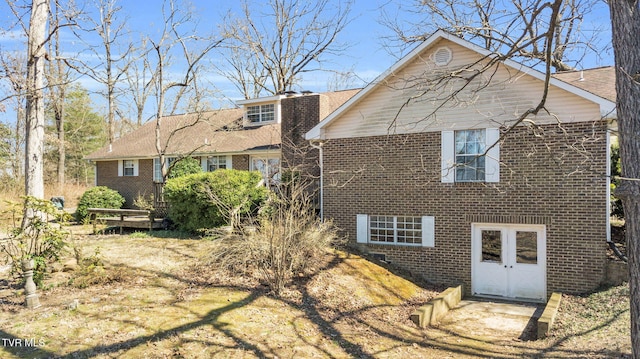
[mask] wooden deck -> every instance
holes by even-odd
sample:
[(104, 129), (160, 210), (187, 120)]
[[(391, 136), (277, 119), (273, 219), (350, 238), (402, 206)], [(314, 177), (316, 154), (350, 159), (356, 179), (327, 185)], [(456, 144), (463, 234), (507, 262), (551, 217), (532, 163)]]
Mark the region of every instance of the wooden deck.
[[(162, 228), (162, 218), (155, 218), (153, 212), (146, 210), (118, 209), (94, 208), (90, 208), (86, 210), (89, 214), (89, 218), (93, 225), (93, 232), (96, 233), (97, 229), (96, 227), (98, 223), (103, 223), (108, 226), (119, 227), (121, 235), (124, 228), (142, 228), (150, 230)], [(111, 215), (108, 217), (97, 217), (100, 215)]]

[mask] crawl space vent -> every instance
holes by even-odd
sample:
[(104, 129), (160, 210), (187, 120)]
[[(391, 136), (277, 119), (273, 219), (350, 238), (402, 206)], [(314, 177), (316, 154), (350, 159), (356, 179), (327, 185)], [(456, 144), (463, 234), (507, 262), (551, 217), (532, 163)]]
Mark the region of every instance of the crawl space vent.
[(384, 262), (387, 262), (386, 255), (382, 253), (378, 253), (372, 252), (374, 253), (370, 253), (370, 255), (373, 259)]
[(447, 47), (440, 47), (434, 52), (432, 57), (434, 62), (437, 66), (445, 66), (449, 64), (452, 59), (452, 51)]

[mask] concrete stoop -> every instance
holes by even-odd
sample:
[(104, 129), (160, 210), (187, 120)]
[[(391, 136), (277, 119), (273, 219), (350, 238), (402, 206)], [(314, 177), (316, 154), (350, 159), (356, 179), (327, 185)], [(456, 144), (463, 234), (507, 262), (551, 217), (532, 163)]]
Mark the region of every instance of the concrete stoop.
[(410, 319), (421, 328), (426, 328), (427, 326), (434, 325), (453, 308), (457, 307), (462, 299), (463, 287), (464, 286), (460, 285), (456, 287), (450, 287), (441, 293), (425, 305), (419, 308), (411, 314)]
[[(446, 326), (451, 322), (464, 322), (468, 326), (486, 327), (487, 331), (511, 331), (512, 335), (529, 340), (543, 338), (548, 335), (554, 323), (561, 300), (561, 293), (553, 293), (543, 310), (543, 306), (530, 303), (495, 302), (486, 300), (462, 300), (463, 287), (461, 285), (449, 288), (426, 304), (412, 313), (410, 318), (420, 328), (432, 327), (442, 325)], [(479, 323), (470, 323), (475, 320)], [(450, 311), (454, 311), (449, 316)]]

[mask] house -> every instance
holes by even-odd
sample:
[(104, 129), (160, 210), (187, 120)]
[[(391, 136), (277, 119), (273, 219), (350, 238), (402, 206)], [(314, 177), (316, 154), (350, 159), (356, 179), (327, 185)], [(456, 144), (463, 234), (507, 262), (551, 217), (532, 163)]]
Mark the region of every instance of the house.
[(405, 269), (432, 282), (464, 285), (467, 294), (537, 301), (545, 301), (552, 292), (584, 292), (598, 287), (603, 280), (608, 236), (609, 184), (608, 178), (609, 128), (616, 116), (613, 68), (607, 68), (558, 74), (551, 78), (545, 107), (536, 114), (523, 115), (529, 109), (536, 107), (544, 89), (545, 74), (512, 61), (495, 61), (491, 53), (454, 35), (439, 30), (308, 132), (305, 137), (322, 150), (323, 215), (334, 220), (361, 250)]
[[(178, 158), (191, 157), (198, 159), (204, 171), (212, 171), (222, 168), (261, 171), (266, 183), (279, 180), (281, 161), (287, 166), (305, 166), (310, 174), (317, 173), (317, 150), (310, 147), (303, 135), (322, 119), (355, 94), (357, 89), (323, 93), (291, 93), (237, 102), (243, 107), (161, 117), (160, 132), (160, 146), (168, 166)], [(157, 119), (146, 124), (86, 157), (95, 164), (95, 184), (117, 190), (126, 200), (125, 207), (132, 208), (139, 197), (149, 199), (156, 194), (163, 179), (159, 153), (156, 147), (156, 131)], [(303, 160), (299, 153), (304, 153)]]

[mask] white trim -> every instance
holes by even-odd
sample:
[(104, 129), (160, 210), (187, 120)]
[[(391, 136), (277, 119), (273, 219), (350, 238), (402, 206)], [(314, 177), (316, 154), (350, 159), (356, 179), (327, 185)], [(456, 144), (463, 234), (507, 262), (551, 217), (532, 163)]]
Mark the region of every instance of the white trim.
[(455, 175), (456, 171), (455, 166), (455, 136), (454, 131), (441, 131), (441, 183), (455, 183)]
[(286, 95), (276, 95), (272, 96), (257, 98), (247, 99), (236, 101), (237, 106), (238, 105), (251, 105), (263, 103), (275, 102), (287, 97)]
[(135, 177), (139, 176), (139, 161), (140, 160), (136, 159), (131, 161), (133, 161), (133, 176)]
[(422, 216), (422, 247), (435, 247), (435, 217), (431, 216)]
[(227, 164), (226, 162), (227, 168), (228, 169), (233, 169), (232, 159), (232, 155), (228, 155), (226, 156)]
[[(441, 39), (445, 39), (466, 48), (476, 52), (483, 56), (492, 57), (496, 54), (470, 42), (460, 38), (443, 30), (438, 30), (423, 42), (385, 71), (369, 84), (305, 134), (306, 140), (317, 139), (324, 139), (324, 128), (333, 122), (343, 113), (350, 109), (362, 99), (379, 86), (383, 86), (386, 79), (407, 65), (426, 49)], [(599, 105), (600, 109), (600, 114), (605, 118), (617, 118), (616, 107), (615, 102), (610, 101), (551, 76), (549, 84), (567, 91)], [(522, 73), (530, 75), (539, 80), (544, 81), (546, 76), (544, 73), (519, 63), (513, 60), (507, 59), (501, 63)]]
[(118, 160), (117, 170), (118, 176), (118, 177), (122, 177), (123, 176), (124, 160)]
[(156, 157), (154, 158), (153, 159), (153, 181), (156, 182), (162, 182), (162, 169), (160, 165), (160, 158)]
[[(501, 223), (471, 223), (471, 290), (474, 295), (481, 296), (501, 296), (514, 299), (541, 302), (546, 301), (547, 291), (547, 238), (546, 225)], [(505, 245), (506, 237), (517, 231), (534, 231), (538, 233), (540, 239), (537, 243), (537, 259), (536, 268), (529, 272), (531, 276), (526, 279), (530, 281), (536, 281), (541, 290), (532, 296), (520, 296), (516, 291), (517, 287), (530, 282), (519, 280), (506, 272), (519, 271), (518, 267), (523, 268), (532, 264), (517, 264), (516, 259), (516, 250), (513, 246)], [(482, 251), (481, 234), (482, 230), (491, 230), (500, 231), (502, 236), (501, 251), (501, 262), (482, 262)], [(505, 290), (501, 293), (489, 293), (477, 287), (483, 286), (492, 290), (497, 288), (492, 288), (483, 285), (484, 278), (491, 281), (502, 280), (500, 288)], [(490, 269), (485, 265), (488, 264), (493, 275), (487, 276), (486, 269)], [(513, 238), (510, 244), (515, 244)]]
[[(280, 99), (285, 96), (274, 96), (272, 97), (255, 99), (251, 100), (245, 100), (236, 102), (243, 105), (243, 127), (257, 127), (277, 123), (281, 123), (281, 104)], [(249, 107), (260, 106), (260, 107), (266, 105), (274, 105), (274, 119), (270, 121), (266, 121), (254, 122), (249, 121), (247, 111)]]
[(489, 149), (486, 154), (485, 159), (485, 182), (491, 182), (496, 183), (500, 181), (500, 130), (496, 128), (487, 128), (485, 135), (485, 141), (486, 145)]
[(201, 168), (203, 172), (208, 172), (208, 156), (203, 156), (201, 157), (200, 158), (200, 162)]
[(364, 244), (368, 243), (369, 235), (369, 216), (365, 214), (357, 214), (356, 216), (357, 232), (356, 239), (357, 243), (361, 243)]

